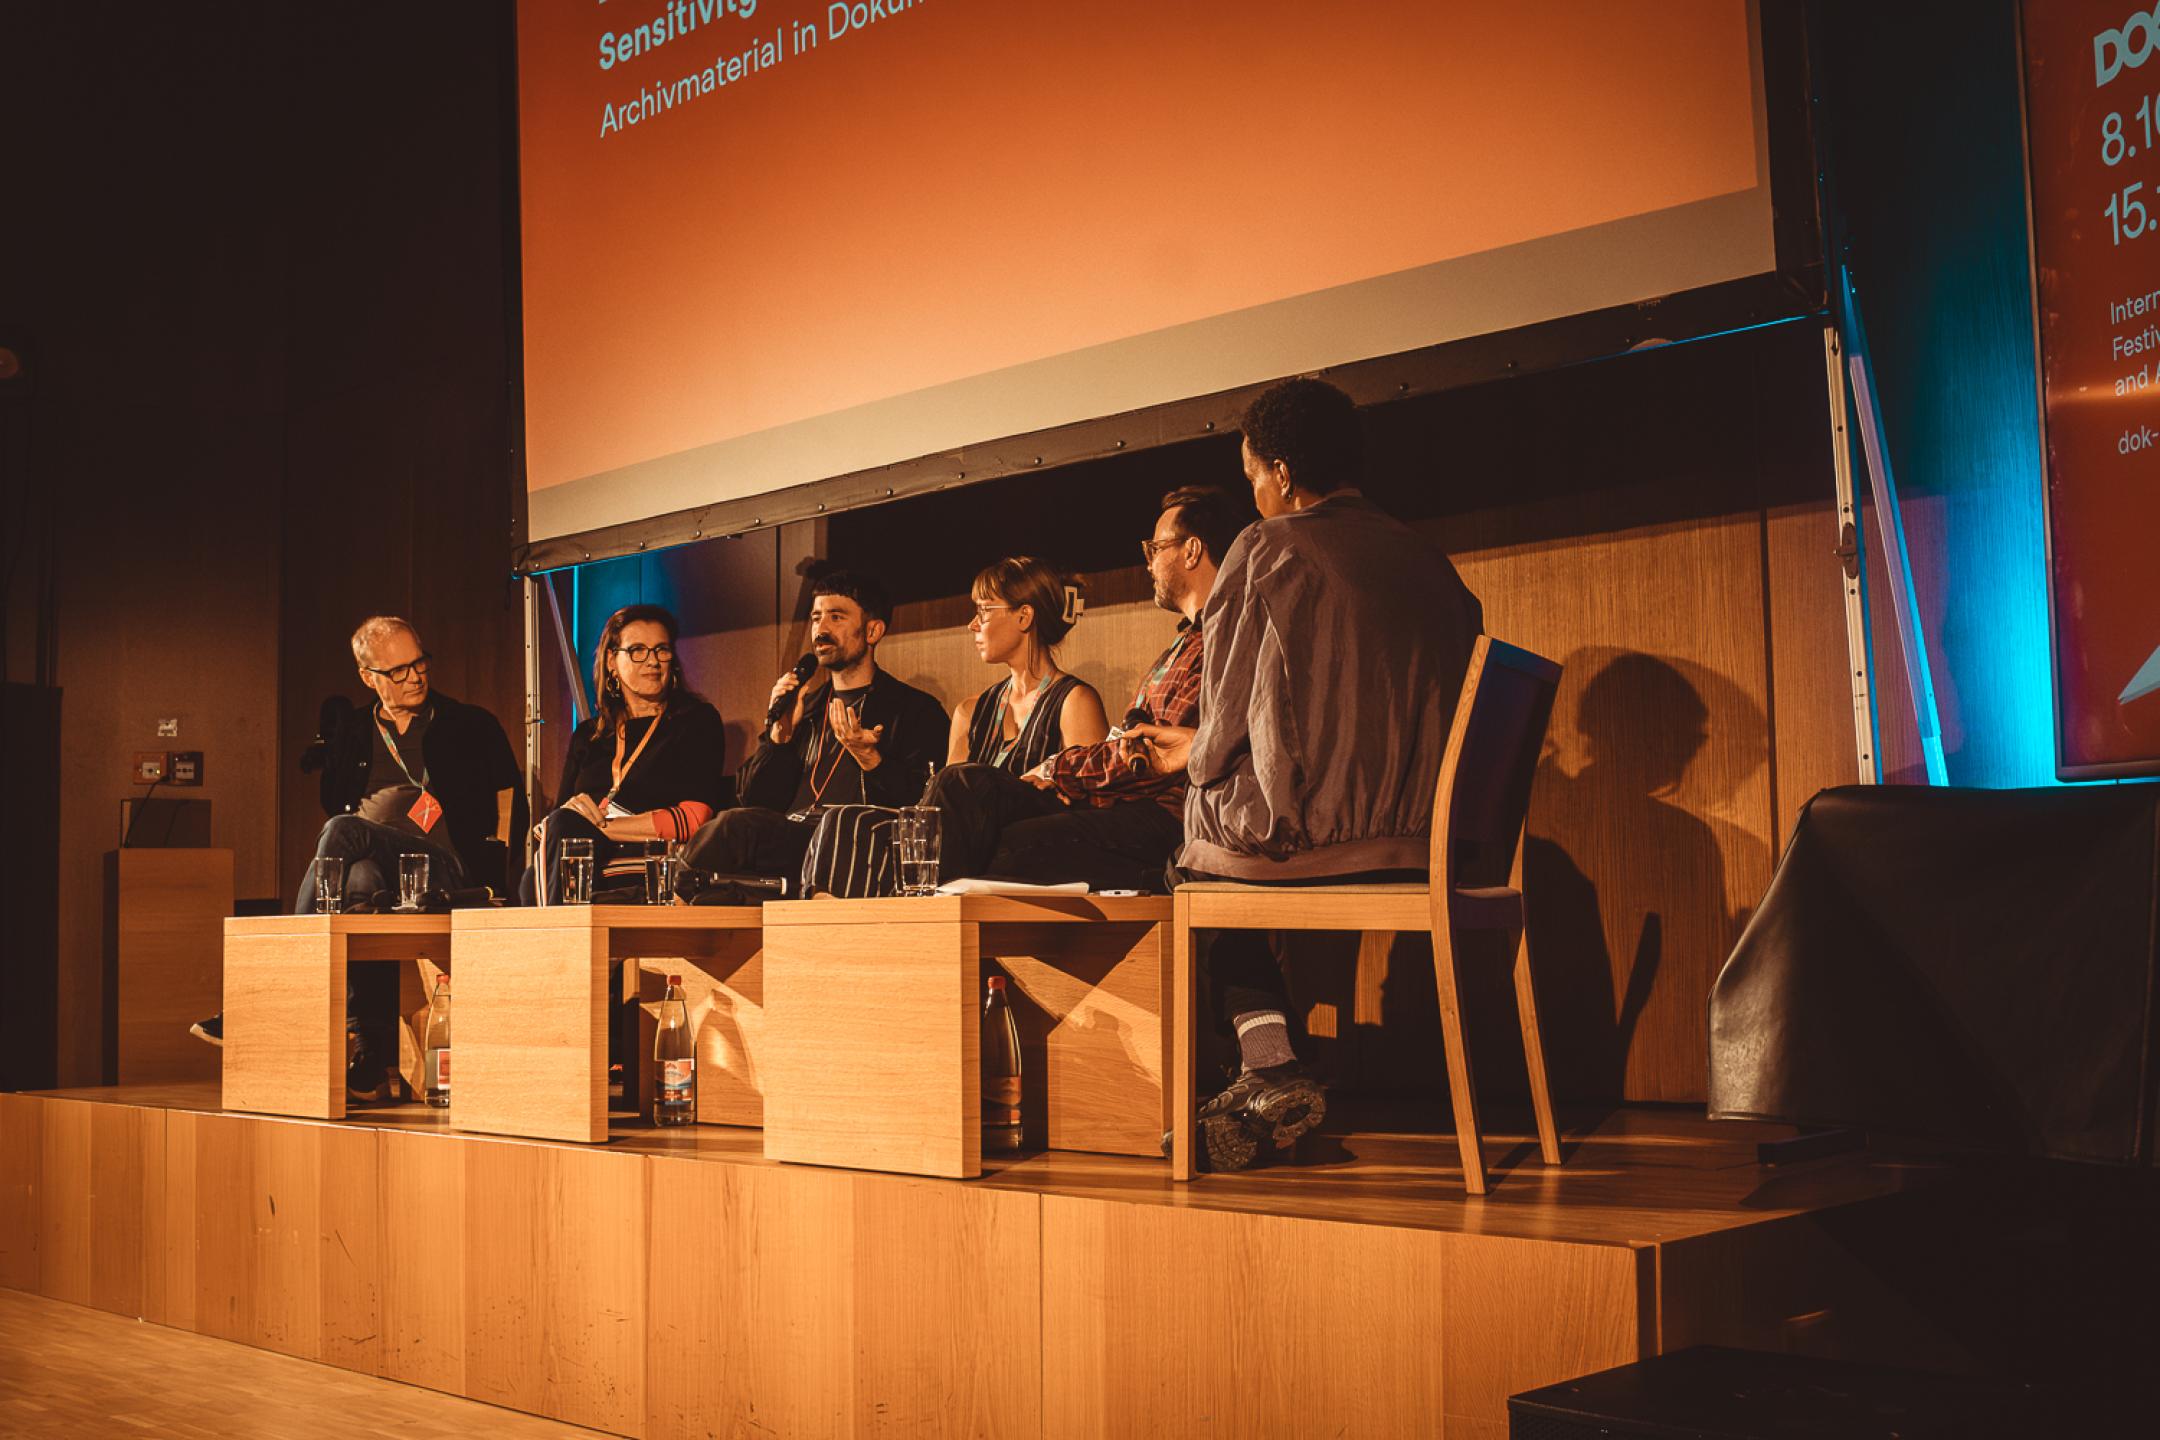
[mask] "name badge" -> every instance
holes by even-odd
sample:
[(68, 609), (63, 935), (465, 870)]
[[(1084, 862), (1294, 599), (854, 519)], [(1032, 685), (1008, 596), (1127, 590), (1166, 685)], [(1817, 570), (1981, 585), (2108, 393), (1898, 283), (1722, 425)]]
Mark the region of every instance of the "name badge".
[(443, 814), (442, 807), (432, 794), (423, 789), (408, 811), (408, 817), (424, 835), (430, 833)]

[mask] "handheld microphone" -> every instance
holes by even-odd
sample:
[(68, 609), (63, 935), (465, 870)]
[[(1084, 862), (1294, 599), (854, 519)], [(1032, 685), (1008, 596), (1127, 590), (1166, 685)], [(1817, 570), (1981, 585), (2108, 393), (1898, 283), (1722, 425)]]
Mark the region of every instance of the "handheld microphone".
[[(1120, 725), (1112, 733), (1112, 738), (1122, 738), (1125, 732), (1138, 725), (1150, 723), (1150, 713), (1143, 707), (1136, 705), (1128, 711)], [(1145, 776), (1151, 772), (1151, 765), (1144, 750), (1135, 750), (1127, 759), (1128, 768), (1135, 777)]]
[[(790, 690), (782, 695), (771, 704), (765, 718), (767, 726), (779, 721), (794, 703), (797, 695), (797, 690)], [(818, 662), (815, 652), (806, 653), (796, 662), (791, 672), (799, 684), (808, 680), (817, 668)]]

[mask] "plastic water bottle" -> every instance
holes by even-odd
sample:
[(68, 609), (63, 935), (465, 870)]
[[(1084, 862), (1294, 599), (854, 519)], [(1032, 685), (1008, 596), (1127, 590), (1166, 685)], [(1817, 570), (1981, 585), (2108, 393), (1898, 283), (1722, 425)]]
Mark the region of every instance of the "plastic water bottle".
[(1006, 978), (1000, 974), (988, 977), (982, 1016), (981, 1052), (983, 1123), (982, 1149), (985, 1153), (1018, 1151), (1022, 1144), (1022, 1062), (1016, 1023), (1006, 992)]
[(434, 993), (430, 999), (424, 1046), (424, 1099), (429, 1106), (446, 1107), (450, 1104), (451, 1053), (451, 1001), (450, 976), (439, 973)]
[(657, 1086), (652, 1115), (655, 1125), (691, 1124), (696, 1120), (696, 1063), (694, 1041), (680, 976), (670, 974), (658, 1012), (654, 1056)]

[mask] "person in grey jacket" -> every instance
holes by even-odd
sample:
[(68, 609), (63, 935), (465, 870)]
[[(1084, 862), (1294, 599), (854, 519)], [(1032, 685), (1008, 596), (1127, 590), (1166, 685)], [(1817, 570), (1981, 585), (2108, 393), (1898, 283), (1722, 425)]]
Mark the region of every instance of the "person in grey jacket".
[[(1432, 800), (1443, 751), (1471, 653), (1482, 628), (1482, 607), (1444, 555), (1362, 496), (1363, 435), (1350, 397), (1324, 381), (1294, 378), (1263, 392), (1243, 416), (1242, 463), (1261, 517), (1231, 545), (1202, 618), (1208, 636), (1197, 730), (1143, 727), (1158, 769), (1186, 772), (1185, 839), (1174, 878), (1278, 885), (1423, 880), (1428, 863)], [(1325, 1091), (1295, 1060), (1286, 1018), (1279, 935), (1222, 931), (1203, 950), (1216, 1014), (1237, 1039), (1241, 1073), (1199, 1110), (1201, 1150), (1214, 1169), (1236, 1169), (1284, 1152), (1325, 1116)]]

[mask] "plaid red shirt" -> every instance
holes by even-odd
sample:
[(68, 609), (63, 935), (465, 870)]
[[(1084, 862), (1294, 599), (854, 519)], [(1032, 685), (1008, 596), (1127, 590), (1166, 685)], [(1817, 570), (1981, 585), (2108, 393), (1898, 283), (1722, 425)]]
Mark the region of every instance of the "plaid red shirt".
[[(1070, 747), (1051, 758), (1048, 769), (1053, 788), (1071, 803), (1104, 808), (1125, 800), (1151, 798), (1181, 817), (1186, 786), (1184, 774), (1135, 773), (1123, 755), (1120, 742), (1107, 740), (1091, 745)], [(1194, 727), (1198, 725), (1203, 645), (1201, 628), (1194, 620), (1181, 623), (1178, 637), (1157, 661), (1137, 691), (1131, 710), (1143, 711), (1148, 723), (1177, 727)]]

